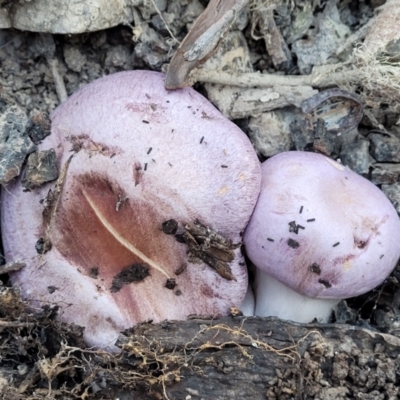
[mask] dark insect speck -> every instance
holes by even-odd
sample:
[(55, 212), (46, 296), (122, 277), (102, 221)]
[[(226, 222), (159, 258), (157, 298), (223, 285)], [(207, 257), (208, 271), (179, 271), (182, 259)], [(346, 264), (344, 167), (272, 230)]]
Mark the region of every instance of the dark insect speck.
[(333, 247), (335, 247), (339, 245), (341, 243), (339, 242), (335, 242), (337, 243), (333, 244)]
[(179, 276), (180, 275), (186, 270), (187, 266), (186, 262), (185, 264), (184, 262), (180, 267), (179, 266), (175, 272), (175, 275)]
[(309, 268), (311, 272), (312, 272), (319, 275), (321, 274), (321, 267), (316, 263), (312, 263), (314, 264), (311, 264)]
[(174, 219), (170, 219), (168, 220), (163, 222), (162, 225), (162, 231), (166, 234), (173, 234), (173, 235), (177, 232), (178, 226), (178, 222)]
[(287, 241), (288, 246), (294, 249), (298, 248), (300, 246), (299, 242), (296, 241), (290, 238)]
[(177, 234), (176, 233), (175, 238), (179, 243), (186, 243), (185, 238), (184, 240), (183, 234)]
[(48, 286), (47, 288), (49, 293), (51, 294), (55, 292), (55, 291), (59, 289), (55, 286)]
[(138, 282), (143, 281), (146, 277), (150, 275), (149, 268), (146, 264), (136, 263), (132, 265), (125, 268), (120, 272), (114, 276), (110, 290), (112, 293), (119, 292), (124, 285), (130, 284), (134, 282)]
[(354, 241), (357, 248), (361, 249), (365, 248), (368, 242), (369, 241), (365, 241), (356, 239)]
[(273, 242), (274, 242), (274, 239), (270, 238), (267, 238), (268, 241)]
[(289, 227), (289, 232), (294, 232), (292, 233), (298, 234), (299, 229), (300, 225), (296, 224), (296, 222), (294, 221), (292, 221), (288, 223)]
[(99, 274), (99, 269), (98, 267), (94, 267), (89, 270), (89, 277), (94, 278), (92, 279), (97, 279)]
[(301, 206), (299, 212), (301, 214), (303, 210), (303, 206)]
[(38, 254), (44, 254), (51, 250), (52, 246), (51, 242), (47, 239), (41, 238), (39, 238), (35, 245), (35, 248)]
[(177, 285), (176, 280), (172, 278), (168, 278), (170, 279), (167, 279), (165, 286), (168, 289), (173, 290)]
[(318, 282), (325, 286), (327, 288), (329, 288), (333, 286), (327, 281), (323, 279), (320, 279)]

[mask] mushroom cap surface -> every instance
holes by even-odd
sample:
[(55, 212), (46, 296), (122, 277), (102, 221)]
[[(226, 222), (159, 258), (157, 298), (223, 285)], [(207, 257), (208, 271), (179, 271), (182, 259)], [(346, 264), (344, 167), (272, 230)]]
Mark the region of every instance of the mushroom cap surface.
[[(35, 307), (59, 304), (62, 319), (85, 327), (85, 338), (88, 344), (98, 347), (112, 346), (120, 331), (145, 320), (184, 319), (190, 314), (209, 315), (225, 315), (231, 306), (239, 306), (245, 295), (247, 286), (247, 270), (239, 248), (234, 248), (234, 260), (228, 263), (236, 280), (226, 280), (205, 263), (188, 256), (188, 246), (177, 241), (175, 237), (162, 231), (162, 223), (173, 218), (178, 224), (178, 233), (197, 220), (233, 243), (241, 243), (241, 232), (245, 229), (258, 197), (261, 179), (260, 164), (249, 140), (239, 128), (224, 117), (212, 104), (191, 88), (173, 91), (164, 90), (162, 74), (148, 71), (130, 71), (111, 75), (93, 82), (73, 95), (52, 114), (52, 133), (40, 146), (41, 150), (54, 148), (60, 173), (65, 169), (65, 178), (55, 214), (43, 216), (44, 204), (53, 202), (48, 190), (56, 191), (54, 182), (25, 193), (19, 181), (9, 185), (3, 190), (2, 213), (3, 242), (7, 261), (25, 262), (27, 267), (11, 276), (13, 284), (20, 286), (22, 295)], [(46, 254), (38, 254), (35, 248), (38, 239), (48, 237), (53, 245)], [(171, 290), (165, 287), (167, 276), (176, 279), (177, 287)], [(186, 264), (186, 268), (180, 275), (174, 273)]]
[(393, 270), (400, 255), (400, 224), (398, 215), (387, 197), (371, 182), (338, 163), (320, 154), (293, 151), (279, 154), (262, 163), (262, 177), (261, 192), (255, 209), (244, 236), (246, 251), (251, 261), (258, 267), (282, 283), (301, 294), (314, 298), (337, 299), (356, 296), (366, 292), (380, 284)]

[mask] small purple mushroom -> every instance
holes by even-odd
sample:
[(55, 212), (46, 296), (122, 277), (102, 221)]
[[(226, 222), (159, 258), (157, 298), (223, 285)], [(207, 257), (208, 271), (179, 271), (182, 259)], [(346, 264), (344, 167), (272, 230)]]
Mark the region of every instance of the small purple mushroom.
[(301, 152), (286, 152), (273, 157), (262, 164), (262, 181), (261, 192), (256, 207), (244, 236), (247, 255), (256, 267), (256, 305), (255, 314), (261, 316), (277, 316), (281, 318), (301, 322), (310, 322), (315, 318), (322, 322), (328, 321), (333, 307), (342, 299), (362, 294), (381, 284), (394, 268), (400, 256), (400, 224), (398, 215), (389, 200), (375, 185), (342, 165), (320, 154)]
[(163, 74), (146, 71), (133, 71), (114, 74), (91, 83), (73, 95), (52, 114), (52, 133), (40, 146), (40, 150), (55, 149), (61, 178), (59, 184), (49, 184), (26, 193), (18, 180), (3, 190), (2, 209), (2, 234), (7, 261), (26, 262), (26, 268), (13, 274), (12, 281), (34, 308), (38, 309), (44, 305), (59, 305), (61, 319), (85, 327), (84, 337), (90, 346), (112, 349), (119, 332), (145, 320), (186, 319), (190, 314), (209, 315), (227, 315), (232, 306), (240, 307), (247, 288), (247, 270), (238, 245), (253, 210), (259, 193), (261, 177), (259, 162), (249, 140), (240, 129), (224, 117), (202, 96), (190, 88), (173, 91), (165, 90)]

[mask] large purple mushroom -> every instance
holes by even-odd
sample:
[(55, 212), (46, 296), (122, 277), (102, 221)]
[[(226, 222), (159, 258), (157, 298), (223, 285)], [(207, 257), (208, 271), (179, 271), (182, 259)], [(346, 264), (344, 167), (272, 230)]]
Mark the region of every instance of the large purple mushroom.
[(190, 314), (211, 315), (226, 315), (232, 306), (240, 307), (247, 288), (247, 269), (238, 246), (259, 194), (261, 176), (259, 163), (250, 142), (240, 129), (220, 114), (206, 99), (190, 88), (173, 91), (164, 90), (163, 74), (146, 71), (133, 71), (114, 74), (91, 83), (73, 95), (52, 114), (52, 133), (40, 146), (41, 150), (55, 149), (60, 175), (59, 181), (26, 193), (18, 180), (3, 190), (2, 209), (3, 244), (7, 261), (26, 262), (26, 268), (12, 275), (12, 281), (35, 310), (45, 305), (58, 305), (61, 320), (85, 326), (84, 336), (90, 346), (112, 349), (119, 332), (145, 320), (186, 319)]
[(244, 236), (247, 254), (257, 268), (256, 279), (256, 305), (255, 314), (261, 316), (277, 316), (281, 318), (301, 322), (309, 322), (315, 318), (322, 322), (329, 320), (332, 307), (343, 299), (363, 294), (383, 282), (396, 265), (400, 255), (400, 224), (398, 215), (389, 200), (375, 185), (342, 165), (320, 154), (301, 152), (286, 152), (273, 157), (262, 164), (262, 179), (261, 192), (255, 209)]

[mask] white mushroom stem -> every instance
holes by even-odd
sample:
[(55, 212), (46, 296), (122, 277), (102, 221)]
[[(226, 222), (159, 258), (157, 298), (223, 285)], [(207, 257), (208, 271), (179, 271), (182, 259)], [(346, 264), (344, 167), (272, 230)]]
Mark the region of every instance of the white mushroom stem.
[(255, 300), (253, 291), (250, 285), (249, 283), (246, 294), (240, 307), (240, 309), (242, 312), (244, 316), (254, 316), (255, 306)]
[(263, 317), (274, 316), (287, 320), (303, 323), (308, 323), (316, 319), (320, 322), (328, 322), (333, 308), (339, 303), (340, 299), (323, 299), (311, 298), (300, 294), (291, 289), (261, 270), (257, 269), (256, 274), (256, 300), (255, 315)]

